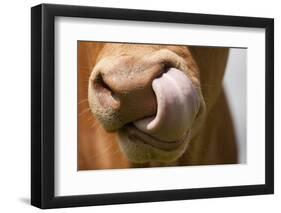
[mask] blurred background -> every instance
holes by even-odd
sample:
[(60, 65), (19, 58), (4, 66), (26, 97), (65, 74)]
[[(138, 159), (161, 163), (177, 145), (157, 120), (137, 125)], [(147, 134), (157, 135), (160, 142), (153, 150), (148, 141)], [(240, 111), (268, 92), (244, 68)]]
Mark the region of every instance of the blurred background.
[(230, 50), (229, 57), (224, 78), (223, 85), (225, 89), (233, 119), (238, 145), (239, 163), (246, 163), (247, 136), (246, 133), (246, 97), (247, 93), (246, 89), (247, 73), (247, 48), (231, 48)]

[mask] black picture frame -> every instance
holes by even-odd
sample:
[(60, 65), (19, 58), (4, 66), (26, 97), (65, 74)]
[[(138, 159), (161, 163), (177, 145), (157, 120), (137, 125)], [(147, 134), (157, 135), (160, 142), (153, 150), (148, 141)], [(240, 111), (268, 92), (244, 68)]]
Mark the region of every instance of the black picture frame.
[[(244, 17), (186, 13), (141, 10), (119, 9), (96, 7), (43, 4), (31, 8), (31, 204), (43, 209), (50, 208), (83, 206), (113, 204), (147, 202), (220, 197), (268, 194), (274, 193), (274, 77), (274, 20), (269, 18)], [(56, 197), (54, 193), (55, 182), (54, 159), (55, 108), (54, 69), (55, 50), (54, 41), (54, 21), (57, 16), (69, 17), (92, 18), (154, 22), (158, 22), (192, 24), (226, 26), (248, 27), (255, 28), (264, 28), (266, 33), (265, 64), (266, 105), (265, 152), (265, 184), (257, 185), (231, 186), (207, 188), (136, 192), (103, 194), (64, 196)]]

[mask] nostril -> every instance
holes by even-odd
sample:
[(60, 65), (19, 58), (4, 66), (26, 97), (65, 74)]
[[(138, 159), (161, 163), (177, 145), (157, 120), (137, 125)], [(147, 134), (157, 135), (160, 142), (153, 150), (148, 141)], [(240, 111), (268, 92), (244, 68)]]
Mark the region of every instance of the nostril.
[(92, 81), (93, 87), (93, 89), (97, 96), (99, 101), (103, 107), (109, 108), (113, 108), (115, 109), (120, 107), (120, 101), (117, 95), (116, 94), (104, 80), (101, 74), (97, 74), (99, 75)]
[(99, 74), (96, 80), (97, 85), (96, 86), (100, 89), (107, 90), (111, 92), (112, 93), (113, 93), (112, 89), (107, 85), (109, 84), (106, 84), (101, 74)]

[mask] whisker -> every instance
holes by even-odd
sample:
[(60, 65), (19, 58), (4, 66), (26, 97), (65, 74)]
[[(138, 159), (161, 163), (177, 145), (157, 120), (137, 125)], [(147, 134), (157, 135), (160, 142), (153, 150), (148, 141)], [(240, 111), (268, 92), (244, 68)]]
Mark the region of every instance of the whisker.
[(89, 121), (94, 119), (93, 115), (92, 117), (91, 115), (87, 120)]
[(90, 108), (88, 108), (84, 110), (80, 113), (79, 113), (78, 117), (79, 115), (79, 117), (90, 111)]
[(89, 100), (87, 99), (89, 98), (86, 98), (77, 103), (79, 104), (83, 103)]
[[(120, 150), (119, 147), (111, 154), (112, 157), (118, 154), (118, 153), (123, 154)], [(124, 160), (123, 156), (121, 159), (122, 161), (121, 162), (125, 161)]]
[(117, 154), (118, 153), (120, 153), (122, 157), (121, 158), (121, 162), (127, 161), (126, 157), (125, 157), (123, 152), (121, 150), (119, 146), (118, 147), (114, 154), (113, 155), (113, 156)]
[[(92, 122), (94, 123), (91, 125), (91, 129), (92, 128), (96, 130), (97, 130), (102, 127), (96, 122)], [(97, 128), (97, 126), (98, 126), (98, 127)]]
[(94, 159), (95, 159), (105, 154), (112, 148), (114, 144), (112, 143), (110, 144), (102, 150), (102, 151), (98, 153), (88, 157), (87, 160)]

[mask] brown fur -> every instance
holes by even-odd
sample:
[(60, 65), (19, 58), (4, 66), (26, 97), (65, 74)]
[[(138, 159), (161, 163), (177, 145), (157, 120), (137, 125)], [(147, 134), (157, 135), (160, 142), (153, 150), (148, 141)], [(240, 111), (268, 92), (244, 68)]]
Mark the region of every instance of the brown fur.
[(228, 48), (191, 47), (179, 46), (146, 45), (133, 53), (136, 57), (153, 51), (166, 48), (174, 52), (185, 59), (189, 68), (197, 71), (192, 74), (193, 81), (197, 82), (202, 92), (204, 101), (206, 105), (206, 111), (200, 121), (200, 128), (197, 128), (188, 147), (183, 155), (174, 162), (166, 163), (154, 163), (136, 164), (129, 162), (120, 149), (117, 140), (116, 133), (108, 133), (93, 116), (90, 111), (87, 99), (88, 93), (88, 81), (92, 69), (100, 59), (113, 53), (122, 54), (132, 50), (129, 45), (122, 45), (117, 48), (113, 45), (106, 45), (102, 43), (88, 42), (79, 42), (78, 55), (78, 94), (79, 98), (78, 113), (78, 137), (79, 157), (78, 161), (80, 170), (100, 169), (111, 168), (146, 167), (161, 166), (189, 165), (237, 163), (237, 150), (231, 117), (225, 96), (222, 87), (222, 81), (227, 60), (228, 54)]

